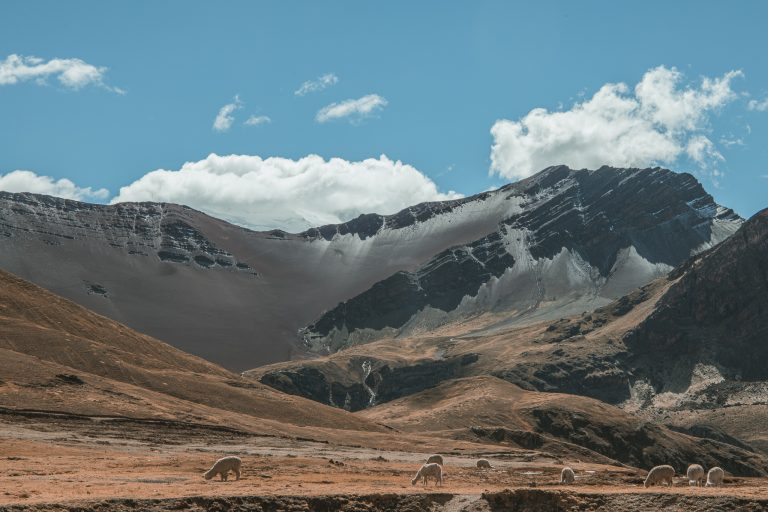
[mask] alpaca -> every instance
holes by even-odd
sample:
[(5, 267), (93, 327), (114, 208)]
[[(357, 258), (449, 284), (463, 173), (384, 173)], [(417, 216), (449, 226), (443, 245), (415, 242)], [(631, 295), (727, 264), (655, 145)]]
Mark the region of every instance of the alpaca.
[(212, 479), (216, 474), (220, 475), (222, 481), (226, 481), (228, 477), (228, 473), (232, 470), (235, 474), (236, 480), (240, 479), (240, 473), (242, 461), (239, 457), (233, 456), (227, 456), (216, 461), (214, 465), (207, 471), (203, 475), (206, 480)]

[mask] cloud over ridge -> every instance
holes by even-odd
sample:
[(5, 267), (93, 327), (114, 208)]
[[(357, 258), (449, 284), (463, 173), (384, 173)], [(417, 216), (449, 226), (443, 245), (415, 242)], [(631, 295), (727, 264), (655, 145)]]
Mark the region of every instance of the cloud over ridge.
[(64, 178), (57, 180), (51, 177), (39, 175), (34, 172), (26, 170), (15, 170), (6, 174), (0, 174), (0, 190), (10, 192), (27, 192), (47, 195), (80, 201), (93, 200), (106, 200), (110, 194), (105, 188), (95, 189), (88, 187), (80, 187), (68, 179)]
[(698, 86), (683, 86), (683, 73), (676, 69), (662, 66), (647, 71), (632, 91), (625, 83), (605, 84), (591, 98), (576, 104), (569, 110), (551, 112), (537, 107), (516, 121), (501, 119), (492, 126), (491, 172), (507, 178), (518, 179), (526, 177), (549, 165), (564, 164), (577, 168), (595, 168), (605, 164), (623, 167), (641, 167), (656, 164), (671, 164), (685, 155), (713, 176), (718, 176), (717, 165), (723, 158), (706, 134), (707, 122), (711, 113), (733, 101), (737, 96), (730, 86), (734, 78), (742, 76), (741, 71), (730, 71), (717, 78), (703, 78)]
[(203, 160), (185, 163), (179, 170), (155, 170), (122, 188), (111, 203), (134, 201), (160, 201), (184, 204), (229, 221), (255, 229), (279, 228), (291, 232), (298, 232), (313, 226), (347, 221), (365, 213), (391, 214), (420, 202), (452, 199), (462, 196), (453, 192), (441, 193), (434, 182), (414, 167), (384, 156), (353, 162), (338, 158), (325, 159), (314, 154), (295, 160), (276, 157), (264, 158), (247, 155), (220, 156), (213, 153)]

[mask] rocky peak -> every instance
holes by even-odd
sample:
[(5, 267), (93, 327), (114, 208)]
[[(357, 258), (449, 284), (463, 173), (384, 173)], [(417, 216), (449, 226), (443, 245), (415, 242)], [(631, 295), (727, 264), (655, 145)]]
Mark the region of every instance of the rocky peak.
[(138, 203), (121, 203), (114, 205), (99, 205), (29, 193), (14, 193), (0, 192), (0, 216), (3, 220), (3, 234), (10, 238), (22, 239), (42, 237), (49, 245), (58, 245), (62, 239), (86, 241), (100, 240), (112, 247), (126, 250), (128, 254), (138, 257), (150, 257), (171, 263), (194, 264), (200, 268), (211, 268), (215, 266), (238, 268), (237, 262), (231, 254), (219, 248), (197, 229), (195, 218), (202, 214), (187, 207), (173, 204), (144, 202)]
[[(732, 210), (718, 206), (693, 176), (662, 169), (620, 169), (605, 167), (595, 170), (576, 170), (556, 165), (524, 180), (490, 193), (459, 201), (414, 206), (425, 216), (446, 214), (462, 206), (494, 197), (515, 203), (516, 207), (503, 210), (491, 232), (479, 232), (473, 242), (447, 249), (413, 271), (395, 273), (359, 295), (335, 306), (302, 331), (305, 344), (315, 350), (326, 351), (387, 335), (398, 335), (406, 326), (423, 328), (486, 311), (515, 311), (518, 316), (551, 309), (562, 314), (593, 309), (669, 271), (695, 253), (705, 250), (733, 233), (742, 221)], [(396, 225), (396, 218), (414, 218), (413, 210), (393, 216), (371, 219), (369, 236), (375, 227)], [(350, 228), (345, 225), (324, 229), (330, 238)]]

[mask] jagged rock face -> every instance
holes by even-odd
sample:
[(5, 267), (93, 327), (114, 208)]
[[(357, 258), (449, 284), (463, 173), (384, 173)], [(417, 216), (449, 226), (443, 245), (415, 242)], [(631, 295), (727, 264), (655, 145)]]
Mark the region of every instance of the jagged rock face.
[(738, 220), (732, 210), (717, 207), (698, 182), (690, 174), (678, 174), (660, 169), (636, 170), (619, 170), (604, 168), (597, 171), (575, 171), (562, 167), (524, 183), (521, 188), (527, 195), (538, 199), (520, 214), (510, 218), (505, 224), (513, 228), (526, 229), (533, 233), (530, 248), (531, 255), (536, 259), (553, 257), (564, 248), (577, 252), (604, 277), (614, 268), (619, 250), (632, 246), (642, 258), (650, 262), (675, 266), (686, 260), (695, 250), (712, 239), (713, 220)]
[(514, 264), (514, 258), (506, 249), (499, 233), (493, 233), (466, 246), (449, 249), (436, 256), (416, 272), (398, 272), (349, 301), (341, 304), (321, 317), (311, 328), (312, 332), (329, 333), (333, 331), (365, 329), (382, 330), (388, 327), (400, 327), (415, 315), (427, 307), (437, 308), (443, 311), (453, 311), (464, 296), (474, 296), (480, 287), (494, 277), (499, 277)]
[[(493, 193), (519, 207), (508, 208), (493, 231), (470, 243), (441, 252), (415, 271), (397, 273), (323, 314), (303, 331), (304, 343), (315, 350), (329, 351), (386, 334), (411, 333), (445, 322), (490, 311), (511, 313), (507, 323), (550, 314), (551, 318), (596, 308), (663, 274), (696, 253), (717, 243), (736, 231), (742, 220), (732, 211), (718, 206), (691, 175), (656, 169), (624, 169), (574, 170), (560, 166), (543, 171), (537, 175)], [(356, 227), (343, 225), (334, 232), (326, 227), (319, 231), (323, 237), (359, 228), (368, 237), (374, 227), (397, 222), (393, 219), (375, 219)], [(420, 211), (423, 216), (449, 214), (454, 210), (448, 208)]]
[(185, 262), (194, 261), (204, 268), (216, 266), (231, 267), (237, 263), (230, 253), (219, 248), (188, 222), (195, 222), (188, 217), (197, 213), (186, 207), (152, 203), (129, 203), (108, 207), (31, 194), (13, 194), (0, 192), (5, 236), (16, 240), (38, 236), (50, 245), (61, 245), (61, 240), (82, 240), (94, 236), (112, 247), (126, 250), (129, 254), (141, 256), (153, 255), (164, 261)]
[[(768, 254), (768, 210), (763, 210), (745, 223), (735, 235), (720, 245), (700, 255), (675, 271), (670, 278), (678, 279), (661, 299), (655, 311), (624, 339), (631, 356), (627, 362), (637, 379), (645, 379), (658, 391), (682, 392), (688, 389), (698, 373), (707, 367), (710, 372), (710, 399), (715, 399), (718, 394), (723, 401), (735, 393), (731, 381), (756, 384), (768, 380)], [(766, 388), (762, 393), (763, 399), (768, 396)]]

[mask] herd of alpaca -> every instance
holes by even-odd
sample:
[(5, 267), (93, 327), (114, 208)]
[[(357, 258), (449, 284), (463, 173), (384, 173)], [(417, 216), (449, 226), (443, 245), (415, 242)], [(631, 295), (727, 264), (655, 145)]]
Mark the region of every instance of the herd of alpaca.
[[(706, 474), (706, 480), (704, 468), (698, 464), (692, 464), (687, 468), (686, 477), (690, 486), (695, 486), (700, 487), (703, 485), (707, 487), (718, 487), (723, 485), (724, 475), (724, 471), (719, 467), (713, 467)], [(673, 486), (673, 479), (675, 475), (675, 471), (673, 467), (668, 465), (661, 465), (655, 467), (650, 470), (644, 482), (644, 487), (648, 487), (664, 483), (669, 486)]]
[[(723, 485), (724, 471), (719, 467), (713, 467), (705, 474), (704, 468), (698, 464), (692, 464), (687, 468), (686, 477), (690, 486), (698, 486), (717, 487)], [(427, 486), (430, 479), (434, 480), (436, 486), (442, 486), (444, 474), (443, 470), (444, 460), (441, 455), (431, 455), (418, 471), (411, 482), (413, 486), (420, 482)], [(240, 480), (242, 462), (240, 458), (235, 456), (228, 456), (217, 460), (211, 468), (202, 475), (207, 481), (219, 474), (222, 481), (227, 481), (229, 473), (233, 472), (236, 480)], [(674, 485), (675, 469), (669, 465), (659, 465), (650, 470), (644, 482), (644, 488), (664, 483), (669, 486)], [(566, 485), (575, 483), (576, 477), (574, 470), (569, 467), (563, 467), (560, 476), (560, 483)], [(477, 469), (494, 469), (488, 459), (479, 459), (476, 463)]]

